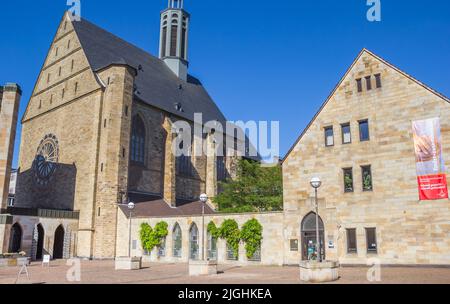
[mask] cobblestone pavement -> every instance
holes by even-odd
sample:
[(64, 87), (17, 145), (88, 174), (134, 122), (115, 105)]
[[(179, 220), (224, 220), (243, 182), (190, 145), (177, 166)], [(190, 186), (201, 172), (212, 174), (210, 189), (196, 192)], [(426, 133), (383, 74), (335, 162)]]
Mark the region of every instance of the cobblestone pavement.
[[(81, 284), (95, 284), (99, 283), (114, 284), (124, 283), (129, 284), (214, 284), (218, 283), (229, 284), (264, 284), (268, 283), (283, 284), (300, 284), (298, 267), (245, 267), (219, 266), (220, 273), (216, 275), (203, 277), (189, 277), (187, 264), (144, 264), (144, 269), (137, 271), (114, 271), (114, 261), (81, 261)], [(450, 284), (450, 268), (423, 268), (401, 267), (386, 267), (381, 269), (381, 283), (392, 284), (398, 283), (425, 284), (437, 283)], [(33, 263), (28, 268), (31, 281), (27, 280), (26, 275), (21, 275), (17, 283), (22, 284), (70, 284), (65, 277), (70, 267), (66, 265), (66, 261), (52, 261), (50, 267), (42, 267), (40, 263)], [(340, 280), (335, 283), (345, 283), (368, 284), (367, 277), (368, 268), (358, 267), (340, 268)], [(0, 284), (15, 284), (20, 267), (0, 267)]]

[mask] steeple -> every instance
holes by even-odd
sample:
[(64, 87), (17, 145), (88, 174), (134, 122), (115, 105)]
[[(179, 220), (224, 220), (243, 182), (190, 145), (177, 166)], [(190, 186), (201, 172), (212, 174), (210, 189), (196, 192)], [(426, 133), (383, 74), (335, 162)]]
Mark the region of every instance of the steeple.
[(188, 33), (190, 16), (184, 9), (184, 0), (168, 0), (168, 8), (161, 13), (160, 47), (159, 56), (174, 73), (181, 79), (185, 81), (187, 80), (188, 61), (187, 60)]

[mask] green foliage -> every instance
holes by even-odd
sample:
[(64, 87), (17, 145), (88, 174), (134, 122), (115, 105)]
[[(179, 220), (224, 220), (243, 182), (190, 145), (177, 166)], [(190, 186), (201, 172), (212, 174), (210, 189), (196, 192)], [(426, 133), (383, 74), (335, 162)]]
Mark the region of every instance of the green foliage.
[(217, 239), (218, 238), (220, 237), (220, 231), (217, 227), (213, 221), (212, 221), (208, 224), (207, 229), (207, 231), (212, 237)]
[(225, 239), (227, 243), (233, 251), (236, 256), (237, 256), (239, 251), (240, 233), (238, 225), (236, 221), (232, 219), (226, 219), (222, 224), (219, 230), (218, 234), (220, 238)]
[(140, 231), (140, 238), (142, 246), (147, 252), (151, 252), (155, 247), (160, 247), (163, 239), (168, 235), (168, 224), (165, 222), (160, 222), (156, 224), (154, 229), (147, 223), (142, 223)]
[(223, 191), (218, 196), (213, 199), (219, 208), (219, 212), (226, 213), (258, 212), (271, 211), (278, 211), (282, 210), (283, 203), (282, 190), (282, 175), (281, 166), (269, 167), (262, 167), (259, 163), (243, 159), (239, 161), (237, 176), (236, 180), (228, 180), (219, 184)]
[(262, 238), (262, 234), (263, 228), (259, 221), (255, 219), (251, 219), (244, 224), (241, 229), (240, 238), (245, 242), (245, 246), (247, 258), (252, 258), (257, 250), (260, 249)]

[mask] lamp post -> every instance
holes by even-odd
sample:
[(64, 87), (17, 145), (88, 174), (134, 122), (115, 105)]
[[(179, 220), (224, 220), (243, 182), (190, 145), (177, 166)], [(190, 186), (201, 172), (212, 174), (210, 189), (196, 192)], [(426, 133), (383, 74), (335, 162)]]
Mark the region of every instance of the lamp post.
[(131, 234), (132, 216), (132, 211), (134, 210), (135, 206), (136, 205), (132, 202), (129, 202), (127, 205), (129, 212), (129, 240), (128, 257), (132, 258), (131, 257)]
[(202, 261), (205, 261), (205, 236), (204, 238), (205, 232), (205, 205), (208, 200), (208, 196), (205, 194), (201, 194), (200, 196), (200, 200), (202, 203)]
[(311, 186), (315, 189), (315, 198), (316, 218), (316, 249), (318, 256), (319, 263), (320, 262), (322, 262), (321, 247), (320, 243), (319, 224), (319, 217), (318, 210), (319, 212), (318, 199), (318, 189), (322, 184), (321, 180), (317, 177), (313, 177), (310, 182)]

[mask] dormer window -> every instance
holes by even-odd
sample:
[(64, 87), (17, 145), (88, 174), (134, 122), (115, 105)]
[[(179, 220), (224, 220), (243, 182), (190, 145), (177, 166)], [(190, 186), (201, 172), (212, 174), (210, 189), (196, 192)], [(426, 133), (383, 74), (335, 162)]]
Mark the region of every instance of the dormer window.
[(181, 112), (183, 112), (183, 108), (181, 103), (178, 102), (174, 104), (174, 106), (176, 110), (176, 111)]

